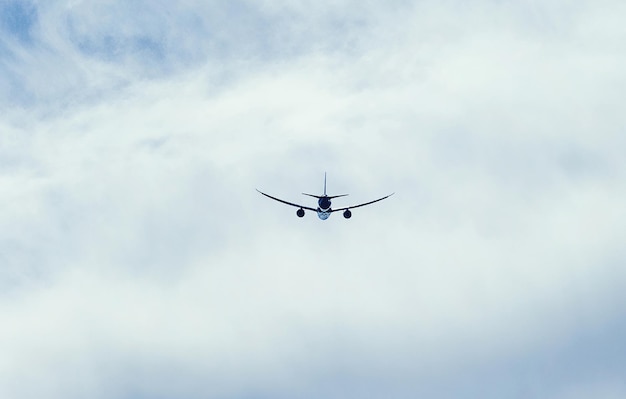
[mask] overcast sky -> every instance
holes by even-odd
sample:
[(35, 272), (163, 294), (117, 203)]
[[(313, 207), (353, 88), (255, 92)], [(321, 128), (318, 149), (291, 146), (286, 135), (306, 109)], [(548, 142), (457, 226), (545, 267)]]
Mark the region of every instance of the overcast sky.
[[(0, 397), (8, 399), (164, 399), (473, 398), (620, 399), (626, 397), (626, 6), (622, 0), (330, 1), (244, 0), (222, 1), (0, 0)], [(328, 194), (351, 194), (333, 201), (337, 208), (395, 193), (389, 200), (354, 210), (350, 221), (335, 213), (325, 222), (310, 212), (300, 220), (293, 209), (260, 196), (254, 188), (312, 207), (316, 201), (299, 193), (323, 191), (323, 172), (328, 172)]]

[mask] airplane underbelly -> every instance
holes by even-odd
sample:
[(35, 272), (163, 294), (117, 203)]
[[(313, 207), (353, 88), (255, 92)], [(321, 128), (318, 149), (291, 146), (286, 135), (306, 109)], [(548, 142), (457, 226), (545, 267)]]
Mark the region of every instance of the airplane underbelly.
[(325, 220), (328, 219), (331, 213), (330, 211), (324, 211), (318, 208), (317, 212), (318, 216), (321, 220)]

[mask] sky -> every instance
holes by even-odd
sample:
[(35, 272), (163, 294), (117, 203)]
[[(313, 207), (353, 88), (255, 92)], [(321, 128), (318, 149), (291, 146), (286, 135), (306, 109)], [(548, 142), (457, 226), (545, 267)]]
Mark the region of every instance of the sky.
[[(475, 398), (615, 399), (626, 397), (626, 155), (626, 24), (626, 3), (618, 0), (333, 1), (237, 0), (230, 1), (0, 0), (0, 397), (10, 399), (50, 398), (162, 399)], [(316, 201), (299, 193), (323, 191), (324, 172), (328, 173), (328, 194), (351, 194), (332, 203), (340, 208), (395, 193), (394, 197), (354, 211), (350, 221), (335, 213), (325, 222), (310, 211), (300, 220), (293, 209), (261, 196), (254, 189), (311, 207)]]

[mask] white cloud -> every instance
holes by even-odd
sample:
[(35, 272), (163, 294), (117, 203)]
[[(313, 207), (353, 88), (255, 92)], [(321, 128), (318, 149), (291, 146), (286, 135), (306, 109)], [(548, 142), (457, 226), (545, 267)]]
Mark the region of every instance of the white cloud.
[[(32, 49), (14, 48), (13, 80), (46, 100), (19, 110), (16, 100), (2, 117), (0, 241), (0, 325), (0, 382), (1, 397), (243, 397), (252, 393), (277, 397), (338, 397), (365, 387), (374, 397), (458, 397), (462, 388), (481, 397), (501, 397), (530, 385), (539, 398), (577, 388), (576, 374), (565, 365), (577, 348), (553, 349), (591, 326), (602, 331), (620, 318), (626, 274), (621, 270), (626, 221), (621, 101), (624, 52), (617, 51), (612, 34), (621, 34), (608, 10), (582, 2), (553, 8), (527, 1), (504, 7), (486, 1), (458, 8), (427, 2), (386, 7), (375, 5), (264, 2), (261, 9), (245, 2), (230, 10), (188, 2), (178, 8), (164, 4), (139, 16), (125, 4), (103, 3), (94, 7), (77, 2), (39, 6), (41, 37), (47, 37)], [(349, 194), (342, 205), (397, 191), (392, 199), (356, 211), (349, 222), (336, 215), (324, 223), (311, 214), (300, 221), (293, 210), (256, 195), (255, 186), (295, 202), (299, 193), (320, 189), (323, 171), (329, 171), (329, 190)], [(80, 51), (62, 26), (69, 14), (81, 36), (101, 41), (110, 31), (122, 40), (143, 35), (160, 38), (177, 73), (150, 74), (154, 67), (128, 46), (125, 57), (107, 59)], [(193, 51), (211, 24), (189, 29), (186, 17), (195, 13), (217, 24), (230, 48), (227, 52)], [(253, 26), (278, 20), (265, 45), (243, 43), (255, 30), (237, 30), (215, 16), (225, 13), (254, 20)], [(579, 381), (604, 386), (623, 366), (598, 357), (588, 366), (604, 370), (607, 379)], [(550, 379), (525, 384), (535, 358), (541, 367), (564, 370)], [(276, 52), (282, 36), (298, 51)], [(192, 35), (179, 52), (175, 44), (186, 31)], [(504, 384), (487, 385), (497, 369)], [(602, 335), (591, 335), (583, 341), (592, 344)], [(337, 40), (334, 22), (345, 35)], [(542, 355), (554, 352), (554, 365)], [(523, 358), (526, 366), (509, 366)]]

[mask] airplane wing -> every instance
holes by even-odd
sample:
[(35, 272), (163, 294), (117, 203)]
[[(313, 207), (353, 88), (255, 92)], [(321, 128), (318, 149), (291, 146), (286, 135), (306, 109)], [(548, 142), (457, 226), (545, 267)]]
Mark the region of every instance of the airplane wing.
[(395, 194), (393, 193), (390, 194), (384, 197), (371, 201), (353, 206), (346, 207), (334, 209), (332, 209), (332, 212), (343, 211), (349, 209), (357, 208), (360, 207), (375, 203), (383, 200)]
[(315, 212), (318, 210), (317, 209), (293, 203), (274, 197), (262, 192), (257, 189), (258, 192), (263, 195), (269, 198), (288, 205), (304, 209), (310, 210)]

